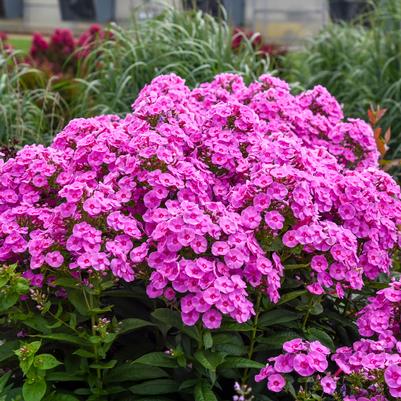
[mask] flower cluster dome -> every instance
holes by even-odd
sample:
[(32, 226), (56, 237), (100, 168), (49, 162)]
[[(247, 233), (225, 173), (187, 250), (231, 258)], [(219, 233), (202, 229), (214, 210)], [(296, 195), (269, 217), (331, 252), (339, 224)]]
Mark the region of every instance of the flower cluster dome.
[(191, 326), (201, 319), (207, 328), (219, 328), (223, 314), (245, 323), (255, 312), (249, 295), (251, 288), (261, 288), (272, 302), (278, 302), (287, 259), (296, 254), (310, 265), (304, 277), (306, 287), (312, 294), (335, 293), (342, 298), (345, 289), (362, 289), (364, 281), (390, 271), (392, 250), (400, 240), (397, 225), (401, 223), (400, 189), (390, 176), (378, 169), (378, 156), (371, 128), (360, 120), (343, 121), (341, 107), (322, 86), (293, 97), (285, 81), (266, 75), (247, 87), (239, 75), (223, 74), (191, 91), (177, 75), (160, 76), (142, 90), (132, 107), (133, 111), (124, 118), (112, 115), (72, 120), (48, 147), (34, 145), (23, 148), (16, 157), (3, 162), (0, 168), (0, 261), (7, 263), (18, 263), (32, 283), (41, 286), (55, 268), (69, 270), (73, 276), (110, 275), (129, 282), (137, 278), (146, 279), (148, 296), (165, 298), (179, 303), (184, 323)]

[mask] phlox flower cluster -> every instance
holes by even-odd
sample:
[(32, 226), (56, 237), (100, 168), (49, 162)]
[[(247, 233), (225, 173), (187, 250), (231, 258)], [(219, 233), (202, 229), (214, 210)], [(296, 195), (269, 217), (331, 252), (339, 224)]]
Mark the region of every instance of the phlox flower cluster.
[(200, 319), (210, 329), (220, 327), (223, 314), (243, 323), (255, 313), (250, 296), (254, 288), (264, 292), (273, 303), (279, 300), (285, 260), (295, 258), (311, 265), (303, 274), (306, 287), (313, 294), (332, 293), (342, 297), (346, 289), (361, 289), (365, 280), (390, 271), (392, 251), (399, 241), (397, 225), (401, 223), (400, 190), (389, 175), (377, 169), (377, 154), (371, 129), (361, 121), (342, 122), (341, 107), (321, 86), (297, 96), (291, 94), (285, 82), (267, 75), (247, 87), (238, 75), (223, 74), (191, 91), (182, 79), (174, 75), (157, 77), (143, 89), (126, 117), (106, 116), (71, 121), (49, 147), (28, 146), (0, 166), (0, 261), (7, 263), (18, 263), (33, 283), (42, 284), (55, 269), (67, 269), (75, 276), (108, 275), (130, 282), (136, 278), (146, 279), (148, 297), (161, 297), (180, 306), (184, 323), (191, 326)]
[[(359, 333), (363, 338), (353, 343), (351, 347), (339, 347), (331, 357), (337, 366), (335, 374), (328, 373), (327, 359), (322, 360), (319, 366), (313, 364), (312, 359), (308, 357), (307, 346), (305, 341), (298, 339), (285, 343), (283, 347), (284, 353), (276, 357), (270, 358), (268, 363), (255, 378), (259, 381), (268, 378), (267, 387), (272, 391), (281, 391), (285, 384), (285, 379), (282, 374), (294, 371), (301, 376), (311, 376), (318, 372), (327, 374), (320, 381), (322, 391), (327, 394), (334, 394), (339, 380), (344, 384), (343, 388), (348, 395), (344, 397), (344, 401), (386, 401), (387, 394), (396, 399), (401, 398), (401, 334), (400, 330), (401, 320), (400, 310), (401, 300), (401, 281), (394, 281), (386, 288), (379, 291), (376, 296), (370, 298), (368, 305), (361, 310), (357, 322)], [(350, 379), (356, 374), (359, 378), (358, 382), (364, 384), (355, 386)], [(305, 364), (294, 364), (297, 358)], [(326, 357), (329, 352), (323, 352)]]
[[(284, 353), (276, 357), (270, 358), (268, 363), (254, 379), (258, 382), (267, 379), (267, 386), (270, 391), (277, 392), (282, 391), (286, 384), (286, 380), (283, 374), (294, 372), (301, 376), (306, 377), (311, 376), (317, 372), (325, 372), (328, 366), (327, 356), (330, 354), (330, 350), (318, 341), (309, 342), (301, 339), (294, 339), (283, 344)], [(329, 395), (334, 392), (336, 385), (334, 380), (328, 376), (323, 379), (323, 384), (326, 390), (333, 387), (333, 391), (330, 390)]]
[(357, 321), (358, 330), (361, 336), (368, 337), (354, 343), (352, 347), (341, 347), (332, 358), (346, 375), (357, 372), (363, 375), (371, 384), (370, 391), (374, 394), (380, 391), (377, 384), (378, 372), (384, 373), (384, 380), (388, 388), (390, 395), (396, 398), (401, 396), (401, 316), (400, 312), (401, 300), (401, 281), (394, 280), (387, 288), (378, 291), (376, 295), (370, 298), (368, 304), (359, 313), (359, 317)]

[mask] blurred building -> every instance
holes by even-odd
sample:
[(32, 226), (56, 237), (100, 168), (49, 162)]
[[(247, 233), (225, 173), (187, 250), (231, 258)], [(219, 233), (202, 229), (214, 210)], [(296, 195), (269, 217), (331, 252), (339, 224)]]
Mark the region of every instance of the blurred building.
[(221, 2), (227, 10), (228, 17), (234, 25), (246, 27), (251, 30), (260, 32), (269, 41), (288, 44), (295, 44), (317, 32), (331, 17), (335, 19), (348, 19), (360, 11), (367, 0), (164, 0), (160, 1), (150, 0), (0, 0), (0, 30), (18, 33), (28, 33), (33, 31), (50, 32), (57, 27), (70, 28), (77, 31), (85, 30), (88, 25), (94, 22), (106, 23), (112, 21), (122, 24), (129, 24), (136, 9), (136, 15), (140, 18), (146, 18), (156, 15), (166, 5), (177, 7), (191, 7), (195, 6), (213, 14), (222, 14), (218, 6)]

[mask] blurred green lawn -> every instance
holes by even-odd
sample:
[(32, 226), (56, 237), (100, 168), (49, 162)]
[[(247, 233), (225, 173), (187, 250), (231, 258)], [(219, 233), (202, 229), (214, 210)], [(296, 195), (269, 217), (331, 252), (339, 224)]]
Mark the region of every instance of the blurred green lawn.
[(9, 35), (8, 40), (11, 45), (16, 49), (21, 51), (27, 54), (29, 51), (31, 44), (31, 40), (32, 42), (31, 36), (13, 35)]

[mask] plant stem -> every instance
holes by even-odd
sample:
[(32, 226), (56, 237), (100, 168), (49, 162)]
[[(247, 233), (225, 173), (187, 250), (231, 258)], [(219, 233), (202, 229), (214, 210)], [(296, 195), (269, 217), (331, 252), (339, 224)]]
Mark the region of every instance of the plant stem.
[[(252, 331), (250, 341), (248, 355), (248, 359), (251, 360), (253, 356), (255, 346), (258, 323), (260, 312), (261, 312), (260, 307), (261, 300), (262, 296), (262, 292), (258, 292), (256, 301), (255, 310), (255, 317), (253, 323)], [(242, 380), (242, 384), (246, 385), (249, 378), (249, 368), (246, 368), (243, 375)]]
[[(95, 328), (96, 322), (96, 316), (97, 315), (92, 312), (94, 303), (93, 300), (93, 295), (91, 292), (89, 295), (90, 306), (91, 320), (92, 336), (96, 336), (96, 332)], [(98, 389), (101, 390), (102, 388), (102, 383), (101, 370), (98, 368), (96, 368), (97, 375), (98, 381)], [(98, 345), (96, 343), (93, 345), (95, 357), (96, 364), (97, 363), (99, 362)]]
[(310, 314), (310, 312), (313, 302), (313, 298), (311, 295), (309, 300), (308, 307), (308, 308), (303, 321), (302, 326), (302, 330), (305, 331), (307, 322), (309, 318)]
[(350, 290), (349, 289), (345, 300), (344, 307), (344, 309), (342, 315), (345, 316), (349, 305), (350, 299), (352, 294)]
[[(95, 328), (96, 322), (96, 313), (93, 313), (94, 305), (93, 293), (91, 291), (88, 298), (86, 293), (85, 288), (83, 288), (83, 295), (89, 312), (91, 317), (91, 332), (92, 336), (96, 336), (96, 332)], [(100, 395), (102, 391), (102, 379), (101, 370), (98, 368), (96, 368), (97, 381), (96, 382), (96, 395)], [(99, 361), (98, 345), (95, 343), (93, 346), (93, 352), (95, 356), (95, 362), (98, 363)]]

